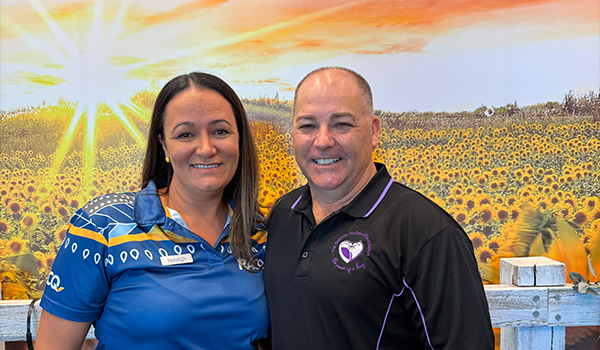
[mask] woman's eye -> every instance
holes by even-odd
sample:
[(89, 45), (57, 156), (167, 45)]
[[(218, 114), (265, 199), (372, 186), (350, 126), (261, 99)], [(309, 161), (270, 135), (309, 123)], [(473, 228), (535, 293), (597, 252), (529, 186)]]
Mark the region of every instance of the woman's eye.
[(182, 133), (178, 135), (177, 138), (181, 139), (184, 138), (188, 138), (192, 136), (190, 133)]
[(216, 135), (224, 135), (229, 134), (229, 131), (224, 129), (218, 129), (213, 132)]

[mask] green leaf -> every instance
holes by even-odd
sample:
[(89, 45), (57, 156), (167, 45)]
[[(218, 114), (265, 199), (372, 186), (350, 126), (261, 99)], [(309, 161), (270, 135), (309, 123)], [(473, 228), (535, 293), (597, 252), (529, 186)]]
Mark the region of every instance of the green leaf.
[(593, 267), (590, 257), (590, 255), (588, 255), (588, 263), (591, 274), (598, 279), (598, 277)]
[(581, 283), (586, 281), (584, 277), (579, 273), (575, 272), (570, 272), (569, 274), (569, 278), (570, 278), (572, 282), (576, 284)]
[[(600, 268), (600, 239), (596, 239), (594, 243), (591, 247), (589, 256), (590, 260), (590, 264)], [(598, 278), (597, 274), (595, 278)]]
[(529, 256), (542, 256), (546, 254), (546, 250), (544, 246), (542, 234), (541, 233), (536, 235), (532, 243), (531, 244), (529, 252)]
[(23, 270), (36, 277), (39, 275), (37, 258), (32, 254), (22, 254), (8, 257), (0, 259), (8, 263), (15, 265), (22, 270)]

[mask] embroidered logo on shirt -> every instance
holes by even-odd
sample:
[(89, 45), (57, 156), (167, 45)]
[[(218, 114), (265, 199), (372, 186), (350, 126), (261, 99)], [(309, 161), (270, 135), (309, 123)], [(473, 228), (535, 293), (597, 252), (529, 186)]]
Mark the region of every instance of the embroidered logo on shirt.
[(362, 253), (364, 247), (362, 241), (354, 242), (349, 240), (345, 240), (339, 244), (339, 254), (342, 259), (347, 263), (354, 260), (359, 257)]
[(350, 232), (343, 235), (336, 240), (332, 249), (332, 261), (334, 268), (347, 271), (348, 274), (360, 269), (366, 269), (364, 262), (366, 258), (370, 255), (371, 247), (371, 243), (368, 235), (358, 232)]

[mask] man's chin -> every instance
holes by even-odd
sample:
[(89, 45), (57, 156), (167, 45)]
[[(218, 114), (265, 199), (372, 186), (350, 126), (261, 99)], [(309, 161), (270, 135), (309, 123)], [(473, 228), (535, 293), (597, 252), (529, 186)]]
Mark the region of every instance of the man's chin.
[(342, 181), (338, 178), (333, 179), (323, 178), (318, 178), (318, 177), (312, 180), (311, 182), (309, 179), (309, 185), (312, 189), (320, 191), (332, 191), (338, 189), (342, 183)]

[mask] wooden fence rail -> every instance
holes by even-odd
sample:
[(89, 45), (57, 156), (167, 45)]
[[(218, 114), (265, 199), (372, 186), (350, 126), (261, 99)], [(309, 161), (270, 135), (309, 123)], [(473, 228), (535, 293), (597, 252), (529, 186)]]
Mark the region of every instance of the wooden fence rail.
[[(542, 257), (501, 259), (500, 278), (502, 284), (485, 286), (493, 326), (501, 328), (500, 350), (537, 350), (541, 349), (558, 350), (565, 350), (565, 327), (574, 326), (600, 326), (600, 296), (580, 293), (573, 289), (572, 284), (566, 284), (565, 268), (564, 264)], [(26, 321), (30, 300), (20, 300), (18, 301), (0, 301), (0, 342), (25, 341)], [(36, 332), (38, 325), (32, 322), (32, 334)], [(39, 320), (40, 307), (36, 303), (36, 310)], [(93, 332), (89, 331), (88, 338), (93, 338)]]

